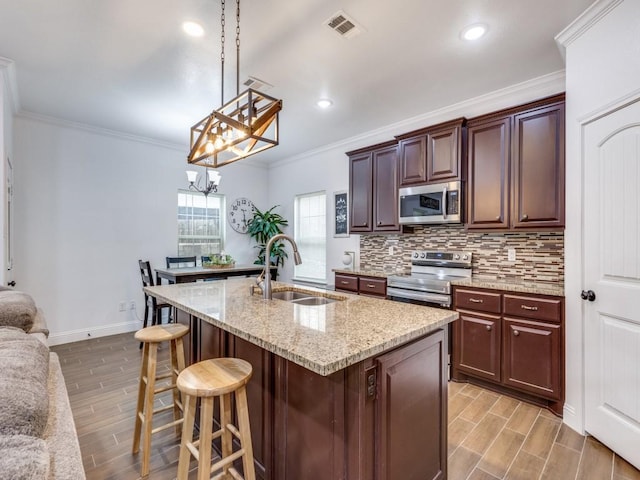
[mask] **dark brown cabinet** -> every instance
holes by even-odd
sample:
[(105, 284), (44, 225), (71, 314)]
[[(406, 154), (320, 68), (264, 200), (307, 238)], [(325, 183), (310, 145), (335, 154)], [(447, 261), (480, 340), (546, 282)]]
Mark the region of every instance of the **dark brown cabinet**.
[(226, 356), (245, 359), (252, 364), (253, 372), (247, 387), (250, 420), (257, 478), (265, 480), (323, 480), (330, 479), (357, 480), (412, 478), (439, 480), (446, 478), (447, 440), (446, 430), (447, 408), (446, 346), (444, 330), (438, 330), (414, 341), (360, 362), (327, 376), (322, 376), (187, 313), (178, 311), (178, 318), (193, 325), (191, 336), (193, 348), (189, 364), (208, 358)]
[(565, 160), (564, 153), (564, 94), (512, 109), (469, 120), (468, 125), (468, 182), (467, 208), (469, 229), (555, 230), (564, 227)]
[(560, 416), (563, 404), (564, 354), (563, 342), (564, 302), (562, 298), (527, 294), (520, 294), (456, 287), (454, 293), (454, 307), (459, 313), (459, 318), (453, 325), (453, 352), (452, 379), (460, 381), (471, 381), (547, 407)]
[(466, 130), (464, 118), (408, 133), (397, 137), (399, 144), (399, 156), (400, 186), (408, 186), (456, 180), (464, 180), (464, 154)]
[(362, 295), (385, 298), (387, 285), (386, 278), (373, 277), (354, 274), (336, 273), (335, 276), (335, 287), (336, 291), (344, 291), (350, 293), (356, 293)]
[(395, 232), (401, 231), (398, 219), (398, 174), (397, 145), (394, 141), (346, 153), (350, 160), (350, 232), (357, 233), (372, 233)]

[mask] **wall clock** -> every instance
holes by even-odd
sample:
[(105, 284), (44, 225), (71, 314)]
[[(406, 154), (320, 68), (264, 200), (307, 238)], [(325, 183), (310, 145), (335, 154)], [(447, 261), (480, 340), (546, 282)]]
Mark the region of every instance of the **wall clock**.
[(241, 197), (234, 200), (228, 208), (227, 215), (229, 223), (234, 230), (239, 233), (244, 234), (248, 233), (248, 222), (253, 216), (256, 209), (252, 201), (246, 198)]

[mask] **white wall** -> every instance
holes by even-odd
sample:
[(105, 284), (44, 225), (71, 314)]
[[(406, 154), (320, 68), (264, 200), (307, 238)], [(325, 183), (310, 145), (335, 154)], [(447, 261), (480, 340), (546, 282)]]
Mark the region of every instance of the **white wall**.
[[(293, 235), (294, 201), (295, 195), (320, 191), (327, 191), (327, 212), (331, 212), (333, 207), (333, 192), (349, 189), (349, 170), (348, 159), (344, 152), (394, 139), (394, 135), (398, 135), (463, 116), (469, 118), (559, 93), (565, 90), (564, 72), (557, 72), (466, 101), (364, 134), (328, 146), (296, 157), (285, 159), (270, 166), (269, 173), (269, 205), (282, 205), (278, 211), (290, 220), (290, 226), (286, 233)], [(327, 226), (327, 283), (333, 283), (333, 268), (344, 268), (341, 260), (344, 250), (354, 251), (359, 255), (359, 235), (352, 235), (348, 238), (333, 238), (333, 222), (328, 217)], [(293, 274), (293, 261), (287, 260), (280, 279), (287, 281), (291, 279)]]
[(582, 289), (589, 287), (583, 284), (582, 217), (583, 191), (581, 181), (583, 175), (580, 124), (595, 112), (630, 95), (640, 96), (640, 63), (638, 55), (640, 51), (640, 37), (638, 27), (640, 16), (640, 3), (636, 0), (603, 0), (595, 3), (586, 13), (557, 37), (566, 47), (567, 106), (566, 110), (566, 216), (565, 247), (566, 279), (565, 284), (566, 306), (566, 393), (564, 422), (579, 432), (584, 432), (584, 405), (583, 358), (585, 354), (583, 342), (583, 303), (579, 296)]
[(8, 227), (7, 226), (6, 198), (7, 194), (6, 181), (7, 176), (6, 167), (7, 158), (12, 159), (13, 155), (13, 109), (14, 101), (10, 85), (10, 71), (13, 67), (12, 63), (0, 58), (0, 186), (0, 228), (2, 228), (2, 234), (0, 237), (0, 285), (5, 285), (10, 279), (7, 270), (8, 265), (7, 258)]
[[(150, 259), (152, 266), (164, 266), (164, 256), (177, 254), (177, 190), (186, 187), (186, 151), (95, 130), (22, 116), (16, 119), (14, 176), (15, 180), (15, 279), (19, 289), (30, 293), (45, 312), (51, 332), (51, 344), (60, 343), (140, 328), (144, 305), (137, 259)], [(229, 201), (242, 196), (250, 197), (259, 207), (265, 207), (267, 196), (263, 169), (249, 165), (245, 162), (224, 167), (219, 192), (225, 194)], [(247, 235), (240, 235), (228, 228), (225, 249), (241, 263), (252, 263), (254, 258), (253, 244)], [(118, 312), (118, 302), (137, 301), (137, 311)]]

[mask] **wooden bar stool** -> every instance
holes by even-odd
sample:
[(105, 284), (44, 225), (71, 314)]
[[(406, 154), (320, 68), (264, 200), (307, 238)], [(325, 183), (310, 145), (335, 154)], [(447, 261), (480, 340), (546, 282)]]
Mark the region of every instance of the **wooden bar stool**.
[[(181, 324), (175, 324), (158, 325), (144, 328), (136, 332), (135, 339), (141, 341), (143, 346), (134, 434), (132, 454), (139, 453), (142, 427), (144, 426), (142, 452), (142, 463), (141, 474), (143, 478), (149, 475), (151, 435), (173, 426), (176, 427), (176, 434), (180, 434), (180, 425), (183, 421), (183, 405), (176, 385), (178, 376), (185, 366), (185, 360), (183, 338), (189, 331), (189, 327)], [(170, 342), (171, 371), (165, 374), (157, 375), (157, 355), (158, 345), (163, 342)], [(154, 403), (155, 395), (172, 389), (173, 397), (172, 404), (154, 410)], [(173, 409), (173, 421), (153, 429), (153, 415), (171, 409)], [(172, 378), (168, 385), (156, 388), (156, 381), (168, 378)]]
[[(210, 480), (227, 479), (232, 478), (238, 480), (243, 478), (233, 466), (233, 462), (242, 456), (243, 463), (244, 480), (255, 480), (255, 473), (246, 392), (246, 386), (252, 374), (252, 367), (247, 361), (234, 358), (217, 358), (196, 363), (181, 372), (177, 381), (178, 389), (186, 395), (185, 402), (185, 412), (178, 466), (177, 480), (186, 480), (188, 475), (190, 456), (194, 456), (198, 462), (197, 480), (209, 480), (212, 473), (222, 469), (221, 473)], [(193, 442), (193, 432), (197, 398), (201, 398), (200, 425), (200, 439)], [(211, 465), (212, 452), (211, 441), (221, 436), (222, 459)], [(213, 432), (213, 411), (214, 397), (220, 397), (220, 429)], [(231, 422), (231, 394), (235, 394), (237, 413), (238, 429)], [(232, 434), (240, 441), (240, 449), (233, 453)]]

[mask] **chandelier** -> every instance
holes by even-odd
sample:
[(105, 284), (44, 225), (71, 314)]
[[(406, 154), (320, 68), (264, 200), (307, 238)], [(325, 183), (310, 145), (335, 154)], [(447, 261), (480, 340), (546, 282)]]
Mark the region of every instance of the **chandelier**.
[(240, 0), (236, 0), (236, 97), (226, 102), (224, 100), (225, 26), (225, 0), (221, 0), (221, 107), (213, 111), (207, 116), (191, 127), (190, 148), (187, 163), (216, 168), (223, 166), (278, 145), (279, 113), (282, 108), (282, 101), (249, 88), (242, 93), (239, 92), (240, 76)]
[(219, 184), (221, 179), (221, 175), (217, 171), (207, 168), (206, 171), (207, 181), (206, 179), (204, 188), (200, 188), (200, 183), (197, 171), (186, 171), (187, 177), (189, 184), (189, 189), (194, 190), (201, 193), (205, 195), (205, 197), (212, 192), (217, 193), (217, 187)]

